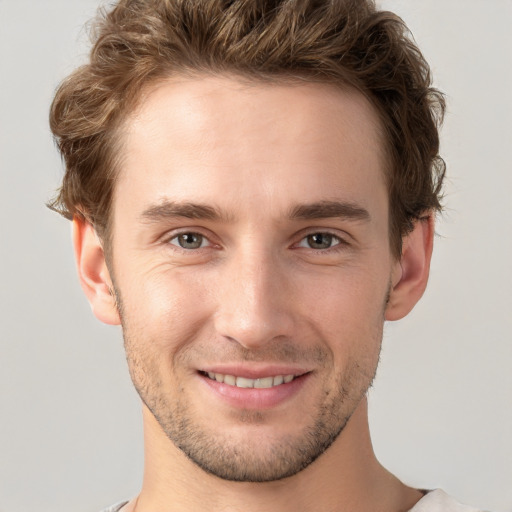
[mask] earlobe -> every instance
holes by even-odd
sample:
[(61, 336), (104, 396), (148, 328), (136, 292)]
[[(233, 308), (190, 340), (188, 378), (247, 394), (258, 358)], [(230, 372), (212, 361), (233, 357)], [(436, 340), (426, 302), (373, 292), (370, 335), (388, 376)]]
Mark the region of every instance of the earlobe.
[(400, 261), (396, 262), (392, 280), (392, 285), (385, 315), (386, 321), (398, 320), (406, 316), (413, 308), (425, 291), (428, 281), (433, 244), (434, 228), (434, 215), (432, 214), (427, 217), (416, 221), (414, 228), (403, 240), (403, 247)]
[(74, 217), (73, 222), (73, 240), (75, 256), (80, 283), (95, 315), (99, 320), (107, 324), (120, 325), (120, 318), (115, 298), (111, 278), (106, 263), (103, 247), (100, 240), (91, 224), (85, 220)]

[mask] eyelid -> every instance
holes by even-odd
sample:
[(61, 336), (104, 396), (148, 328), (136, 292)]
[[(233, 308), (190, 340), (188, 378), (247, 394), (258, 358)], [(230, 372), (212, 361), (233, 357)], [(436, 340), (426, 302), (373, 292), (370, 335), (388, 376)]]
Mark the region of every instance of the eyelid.
[[(200, 233), (193, 232), (187, 231), (175, 235), (168, 240), (168, 243), (182, 249), (189, 251), (201, 249), (208, 246), (211, 246), (211, 243), (208, 238)], [(201, 237), (201, 243), (199, 247), (192, 249), (193, 248), (188, 249), (183, 247), (179, 244), (178, 240), (181, 235), (185, 235), (188, 234), (195, 235)], [(176, 241), (176, 243), (173, 242)]]
[[(306, 235), (299, 240), (298, 247), (302, 247), (306, 249), (317, 251), (328, 251), (340, 245), (344, 244), (344, 240), (339, 236), (329, 232), (321, 231), (316, 231)], [(331, 246), (326, 248), (315, 248), (307, 246), (307, 240), (310, 236), (317, 235), (317, 234), (322, 235), (327, 235), (331, 237), (333, 242)], [(306, 244), (302, 245), (303, 241)]]
[[(298, 236), (299, 240), (293, 244), (291, 248), (302, 248), (317, 252), (324, 252), (333, 251), (342, 247), (350, 246), (351, 242), (347, 239), (352, 237), (348, 234), (341, 234), (336, 230), (332, 230), (328, 228), (314, 228), (302, 231)], [(210, 247), (221, 246), (211, 239), (215, 237), (210, 233), (205, 233), (205, 229), (197, 227), (188, 227), (186, 228), (177, 228), (166, 233), (160, 239), (164, 245), (170, 245), (179, 250), (189, 252), (197, 251)], [(307, 237), (316, 234), (324, 234), (332, 237), (337, 241), (331, 247), (324, 249), (314, 249), (310, 247), (305, 247), (298, 245), (302, 242), (307, 239)], [(186, 249), (182, 247), (177, 243), (171, 243), (183, 234), (193, 234), (201, 236), (207, 243), (207, 244), (196, 249)]]
[[(205, 233), (205, 230), (200, 228), (194, 227), (188, 228), (177, 228), (166, 233), (160, 238), (161, 242), (166, 245), (171, 245), (179, 250), (190, 252), (193, 251), (198, 251), (198, 250), (217, 245), (212, 241), (213, 235)], [(200, 247), (196, 249), (186, 249), (177, 244), (171, 242), (176, 239), (182, 234), (192, 234), (201, 236), (208, 244)]]
[[(332, 250), (335, 250), (341, 246), (347, 246), (351, 245), (349, 239), (352, 238), (348, 233), (342, 234), (337, 230), (326, 228), (313, 228), (301, 232), (298, 236), (300, 237), (298, 242), (294, 244), (295, 247), (299, 247), (312, 250), (316, 252), (324, 252)], [(309, 247), (305, 247), (298, 245), (310, 236), (314, 235), (316, 234), (321, 234), (328, 235), (334, 238), (337, 242), (330, 247), (325, 249), (314, 249)]]

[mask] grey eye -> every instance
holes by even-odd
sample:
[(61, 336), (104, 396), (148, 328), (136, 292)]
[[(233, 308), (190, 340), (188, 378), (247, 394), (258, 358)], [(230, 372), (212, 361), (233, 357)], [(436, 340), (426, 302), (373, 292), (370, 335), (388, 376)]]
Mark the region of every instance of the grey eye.
[(207, 244), (205, 237), (198, 233), (189, 232), (187, 233), (182, 233), (172, 238), (170, 241), (171, 244), (176, 245), (184, 249), (190, 250), (197, 249), (203, 247)]
[(313, 249), (328, 249), (340, 243), (339, 238), (335, 236), (328, 233), (314, 233), (307, 236), (298, 244), (302, 247), (305, 247)]

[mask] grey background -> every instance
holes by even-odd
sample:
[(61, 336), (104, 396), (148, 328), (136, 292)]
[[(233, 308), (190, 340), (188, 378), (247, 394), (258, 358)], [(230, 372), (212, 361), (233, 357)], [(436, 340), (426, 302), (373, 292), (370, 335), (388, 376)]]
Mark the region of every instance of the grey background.
[[(429, 289), (415, 311), (403, 321), (387, 325), (381, 367), (370, 397), (372, 432), (379, 459), (407, 483), (424, 488), (441, 486), (460, 500), (497, 512), (512, 512), (512, 209), (511, 205), (512, 89), (512, 2), (508, 0), (388, 0), (381, 3), (404, 17), (434, 70), (436, 85), (448, 93), (449, 109), (443, 133), (443, 154), (448, 162), (447, 212), (440, 220)], [(85, 56), (87, 36), (81, 26), (96, 12), (97, 0), (0, 0), (0, 512), (93, 511), (138, 492), (142, 473), (142, 443), (139, 404), (126, 372), (120, 330), (101, 325), (92, 315), (77, 282), (71, 248), (69, 223), (46, 209), (44, 204), (57, 186), (63, 170), (47, 128), (47, 112), (55, 87)]]

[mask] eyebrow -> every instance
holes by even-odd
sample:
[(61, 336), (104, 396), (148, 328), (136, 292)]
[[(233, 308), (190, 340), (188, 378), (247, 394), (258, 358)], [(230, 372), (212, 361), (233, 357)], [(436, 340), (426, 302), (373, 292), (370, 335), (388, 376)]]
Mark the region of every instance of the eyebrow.
[(371, 217), (368, 210), (356, 204), (348, 202), (330, 201), (327, 200), (309, 204), (301, 204), (293, 207), (289, 215), (291, 219), (308, 220), (332, 218), (339, 218), (358, 221), (370, 221)]
[[(199, 203), (186, 202), (182, 203), (173, 201), (165, 200), (158, 204), (150, 206), (142, 212), (141, 219), (146, 222), (156, 222), (163, 221), (174, 218), (183, 218), (201, 220), (207, 220), (228, 222), (233, 220), (232, 216), (213, 206)], [(308, 220), (332, 218), (340, 218), (349, 220), (364, 221), (369, 221), (371, 218), (368, 210), (356, 204), (348, 202), (332, 201), (326, 200), (308, 204), (300, 204), (291, 208), (288, 217), (293, 220)]]
[(184, 203), (166, 200), (158, 204), (149, 207), (142, 212), (141, 219), (147, 222), (156, 222), (174, 218), (182, 218), (204, 220), (213, 220), (217, 221), (221, 220), (225, 221), (229, 220), (227, 215), (222, 212), (217, 208), (209, 205), (187, 202)]

